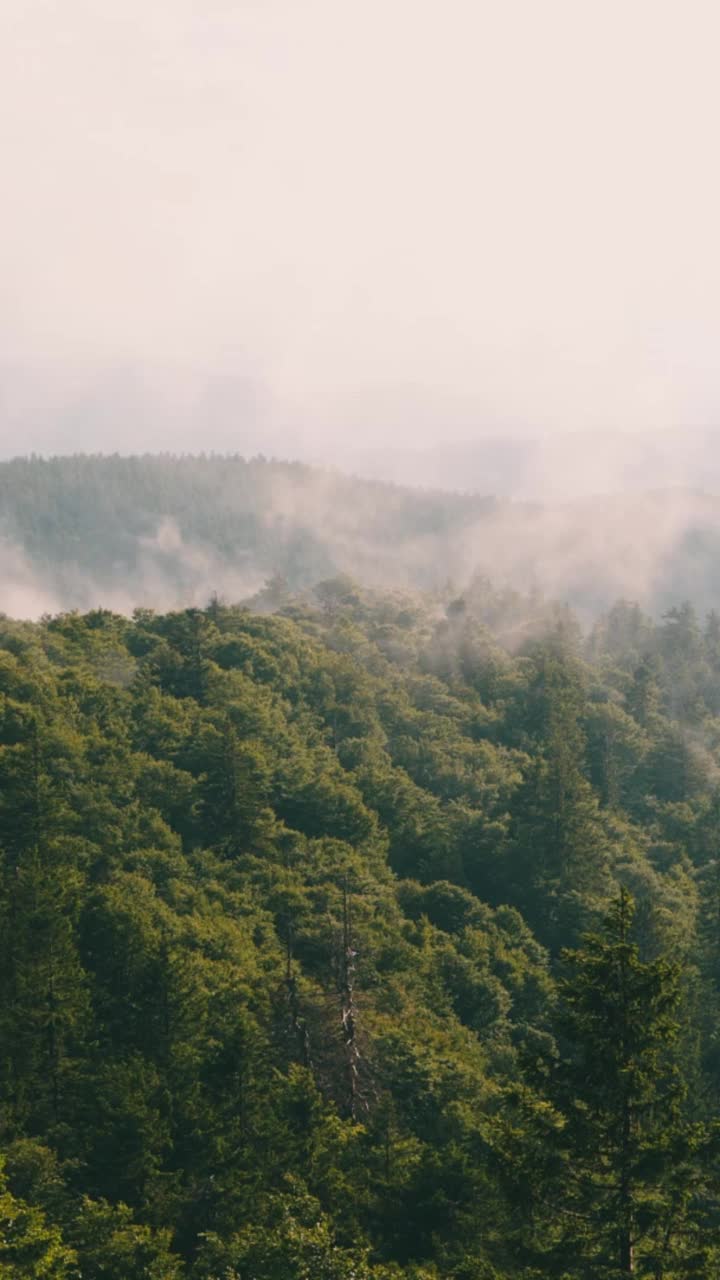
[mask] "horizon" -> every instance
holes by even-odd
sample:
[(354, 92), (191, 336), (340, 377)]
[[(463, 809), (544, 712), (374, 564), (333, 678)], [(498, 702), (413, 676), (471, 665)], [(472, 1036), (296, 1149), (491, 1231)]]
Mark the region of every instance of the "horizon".
[(296, 453), (260, 446), (254, 449), (181, 447), (77, 448), (69, 451), (33, 449), (0, 455), (0, 465), (35, 458), (48, 461), (72, 457), (103, 458), (189, 458), (263, 460), (290, 466), (297, 465), (404, 488), (497, 497), (506, 500), (545, 505), (673, 491), (720, 493), (720, 456), (714, 463), (703, 447), (710, 436), (707, 428), (681, 429), (666, 428), (663, 432), (617, 433), (568, 431), (559, 435), (489, 436), (395, 447)]

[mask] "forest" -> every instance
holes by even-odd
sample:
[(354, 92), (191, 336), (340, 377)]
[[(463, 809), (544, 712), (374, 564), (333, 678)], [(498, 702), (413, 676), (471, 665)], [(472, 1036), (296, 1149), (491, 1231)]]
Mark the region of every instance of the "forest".
[[(709, 611), (720, 597), (720, 498), (683, 487), (560, 500), (510, 500), (489, 490), (460, 492), (383, 483), (340, 471), (270, 458), (213, 455), (75, 456), (50, 458), (35, 456), (0, 462), (0, 608), (17, 618), (102, 606), (124, 614), (141, 605), (165, 612), (188, 604), (204, 607), (213, 592), (235, 601), (252, 596), (268, 578), (283, 576), (293, 590), (309, 590), (317, 582), (345, 573), (376, 588), (433, 591), (444, 589), (450, 577), (458, 586), (479, 573), (526, 594), (539, 593), (571, 605), (586, 626), (620, 598), (633, 599), (655, 617), (687, 598), (701, 614)], [(468, 483), (478, 473), (468, 464)]]
[(720, 616), (678, 603), (657, 620), (621, 601), (582, 631), (569, 609), (473, 580), (465, 593), (374, 591), (338, 575), (300, 592), (277, 574), (244, 606), (221, 601), (166, 613), (63, 612), (31, 623), (0, 616), (0, 1277), (4, 1280), (611, 1280), (707, 1280), (720, 1274)]

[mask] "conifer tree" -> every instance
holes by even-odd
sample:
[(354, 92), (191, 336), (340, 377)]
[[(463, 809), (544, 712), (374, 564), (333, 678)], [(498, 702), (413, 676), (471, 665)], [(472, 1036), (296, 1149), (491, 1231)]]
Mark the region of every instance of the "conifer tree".
[(610, 889), (608, 844), (593, 790), (582, 769), (586, 743), (580, 720), (583, 705), (581, 689), (562, 661), (545, 659), (537, 681), (542, 683), (542, 701), (537, 697), (535, 712), (542, 727), (542, 748), (535, 757), (515, 805), (510, 862), (512, 900), (521, 910), (542, 941), (555, 950), (566, 941), (576, 939), (592, 918), (593, 908)]
[[(599, 933), (586, 935), (581, 949), (562, 953), (566, 971), (559, 985), (560, 1009), (557, 1024), (562, 1055), (551, 1077), (550, 1097), (565, 1121), (557, 1136), (567, 1164), (558, 1191), (564, 1258), (570, 1274), (596, 1279), (627, 1275), (660, 1277), (703, 1275), (698, 1193), (702, 1151), (709, 1146), (708, 1135), (684, 1120), (686, 1085), (681, 1068), (681, 973), (678, 964), (663, 958), (644, 963), (631, 936), (634, 903), (625, 889), (614, 902)], [(683, 1270), (675, 1269), (681, 1256)]]

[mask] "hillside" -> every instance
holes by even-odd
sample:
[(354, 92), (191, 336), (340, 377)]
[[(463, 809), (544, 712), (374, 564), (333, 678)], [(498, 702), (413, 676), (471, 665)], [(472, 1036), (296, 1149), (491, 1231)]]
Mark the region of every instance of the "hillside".
[(370, 592), (334, 578), (268, 616), (230, 605), (126, 618), (100, 610), (0, 628), (0, 1273), (16, 1280), (535, 1280), (541, 1277), (618, 1277), (618, 1249), (639, 1276), (706, 1277), (717, 1274), (720, 957), (717, 942), (720, 745), (720, 621), (678, 607), (660, 625), (625, 604), (600, 619), (585, 642), (567, 611), (479, 585), (441, 610), (433, 596)]
[(252, 597), (269, 578), (284, 579), (291, 590), (343, 571), (372, 585), (444, 591), (449, 581), (462, 587), (478, 574), (515, 588), (564, 600), (589, 620), (619, 597), (635, 599), (656, 615), (678, 599), (689, 598), (701, 611), (713, 607), (720, 594), (720, 500), (697, 492), (672, 490), (541, 505), (500, 500), (490, 496), (404, 488), (292, 463), (233, 457), (85, 457), (18, 459), (0, 466), (0, 607), (13, 616), (38, 616), (43, 612), (103, 605), (128, 614), (137, 604), (163, 608), (206, 603), (213, 593), (230, 600)]

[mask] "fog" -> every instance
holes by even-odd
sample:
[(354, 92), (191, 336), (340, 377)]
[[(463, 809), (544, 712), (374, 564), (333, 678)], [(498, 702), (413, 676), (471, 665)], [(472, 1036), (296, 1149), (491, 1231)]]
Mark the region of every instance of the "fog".
[(0, 17), (0, 118), (3, 226), (0, 256), (0, 456), (85, 450), (240, 450), (334, 462), (370, 474), (541, 497), (705, 480), (704, 464), (720, 414), (717, 357), (720, 341), (720, 206), (714, 145), (720, 93), (715, 64), (720, 22), (715, 5), (691, 0), (507, 1), (294, 0), (4, 0)]
[(620, 598), (636, 601), (655, 617), (686, 600), (702, 613), (720, 609), (720, 498), (677, 488), (658, 492), (540, 503), (404, 488), (346, 477), (332, 470), (229, 458), (112, 457), (22, 461), (0, 464), (0, 613), (35, 618), (46, 612), (104, 607), (129, 615), (137, 605), (160, 610), (206, 604), (214, 594), (229, 602), (250, 601), (259, 608), (277, 607), (342, 573), (363, 586), (431, 594), (444, 603), (469, 589), (479, 577), (505, 588), (569, 605), (585, 626)]

